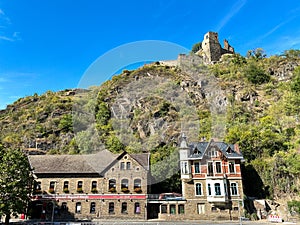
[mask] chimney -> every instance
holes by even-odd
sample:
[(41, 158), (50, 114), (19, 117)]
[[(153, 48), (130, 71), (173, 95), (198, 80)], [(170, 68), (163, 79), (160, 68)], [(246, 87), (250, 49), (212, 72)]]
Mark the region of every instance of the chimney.
[(234, 144), (234, 151), (238, 153), (239, 154), (241, 154), (238, 144)]

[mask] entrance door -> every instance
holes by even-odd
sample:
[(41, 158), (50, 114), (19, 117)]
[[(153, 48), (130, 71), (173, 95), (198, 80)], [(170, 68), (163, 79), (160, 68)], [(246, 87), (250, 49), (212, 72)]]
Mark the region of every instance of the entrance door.
[(160, 204), (158, 203), (149, 203), (147, 208), (147, 212), (148, 218), (146, 219), (158, 219), (159, 209)]

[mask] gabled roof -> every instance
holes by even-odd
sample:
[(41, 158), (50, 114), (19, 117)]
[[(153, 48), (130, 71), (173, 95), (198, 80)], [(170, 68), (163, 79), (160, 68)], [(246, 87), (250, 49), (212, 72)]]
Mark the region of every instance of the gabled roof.
[[(106, 169), (108, 167), (116, 162), (120, 156), (128, 153), (124, 152), (119, 154), (114, 154), (107, 150), (103, 150), (95, 154), (77, 155), (28, 155), (29, 162), (35, 174), (98, 174), (102, 175), (102, 174)], [(149, 159), (148, 153), (143, 153), (141, 154), (137, 154), (129, 155), (146, 169), (149, 169)]]
[(223, 155), (228, 159), (243, 159), (243, 156), (239, 150), (238, 145), (228, 144), (224, 142), (223, 142), (211, 140), (212, 141), (206, 142), (196, 142), (190, 143), (188, 147), (189, 147), (191, 152), (189, 158), (194, 159), (202, 159), (205, 154), (210, 148), (215, 147), (222, 152)]

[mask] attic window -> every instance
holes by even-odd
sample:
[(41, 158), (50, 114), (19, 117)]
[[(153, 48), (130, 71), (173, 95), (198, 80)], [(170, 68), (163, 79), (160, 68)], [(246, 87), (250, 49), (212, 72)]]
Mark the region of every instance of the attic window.
[(194, 154), (200, 154), (201, 153), (196, 146), (193, 151)]
[(208, 153), (209, 156), (212, 157), (217, 157), (218, 153), (216, 149), (215, 148), (211, 148), (211, 149)]
[(233, 153), (232, 149), (229, 147), (226, 151), (226, 153), (230, 154)]

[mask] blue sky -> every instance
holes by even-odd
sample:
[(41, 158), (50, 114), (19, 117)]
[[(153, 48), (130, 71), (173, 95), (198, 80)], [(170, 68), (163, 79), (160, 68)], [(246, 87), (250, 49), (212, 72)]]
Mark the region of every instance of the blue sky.
[[(85, 72), (96, 59), (107, 52), (121, 45), (136, 41), (151, 40), (158, 40), (171, 42), (190, 49), (194, 43), (202, 41), (204, 34), (208, 31), (218, 31), (220, 41), (226, 38), (239, 54), (245, 55), (247, 50), (262, 47), (268, 55), (279, 54), (288, 49), (300, 49), (300, 0), (273, 1), (267, 0), (248, 0), (230, 1), (212, 0), (208, 1), (198, 0), (159, 0), (143, 1), (129, 0), (125, 1), (77, 0), (0, 0), (0, 109), (22, 97), (36, 93), (41, 94), (49, 90), (56, 91), (68, 88), (75, 88)], [(108, 79), (110, 75), (99, 76), (99, 84)]]

